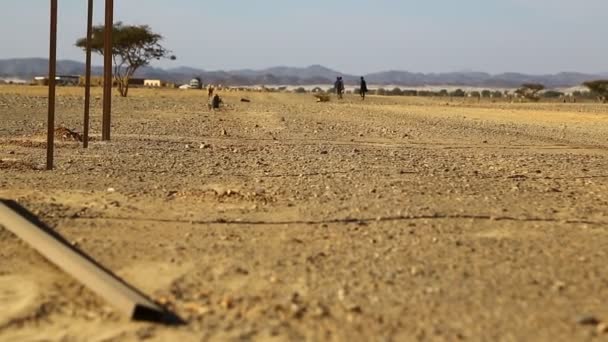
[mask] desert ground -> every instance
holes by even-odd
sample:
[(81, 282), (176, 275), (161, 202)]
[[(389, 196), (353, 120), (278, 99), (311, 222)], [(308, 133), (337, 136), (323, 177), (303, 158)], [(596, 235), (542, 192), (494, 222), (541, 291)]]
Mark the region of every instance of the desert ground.
[[(94, 89), (91, 147), (85, 150), (75, 141), (57, 141), (55, 171), (45, 171), (46, 89), (42, 87), (0, 86), (0, 197), (18, 201), (81, 249), (184, 319), (186, 324), (175, 327), (129, 322), (113, 308), (7, 231), (0, 229), (0, 341), (166, 341), (247, 340), (302, 341), (608, 341), (608, 192), (608, 106), (599, 104), (519, 103), (403, 97), (370, 97), (364, 102), (352, 94), (340, 102), (316, 103), (311, 94), (249, 93), (224, 93), (225, 108), (217, 112), (208, 111), (204, 91), (134, 89), (129, 98), (114, 97), (112, 142), (100, 142), (101, 89)], [(58, 88), (57, 124), (82, 132), (83, 89)]]

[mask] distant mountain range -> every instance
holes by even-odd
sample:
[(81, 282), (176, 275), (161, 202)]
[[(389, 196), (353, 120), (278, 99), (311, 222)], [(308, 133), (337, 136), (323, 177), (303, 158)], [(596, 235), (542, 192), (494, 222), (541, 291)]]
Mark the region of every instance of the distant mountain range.
[[(343, 74), (338, 71), (318, 65), (314, 65), (305, 68), (285, 67), (276, 67), (260, 70), (208, 71), (196, 68), (184, 67), (165, 69), (150, 67), (146, 67), (139, 70), (135, 77), (143, 78), (160, 79), (177, 83), (186, 83), (194, 77), (200, 77), (204, 83), (210, 83), (236, 86), (265, 85), (314, 85), (332, 84), (337, 76), (342, 76), (347, 84), (358, 84), (359, 76)], [(493, 75), (488, 73), (480, 72), (416, 73), (392, 70), (364, 75), (369, 84), (380, 85), (390, 85), (406, 87), (429, 86), (451, 86), (488, 87), (516, 87), (524, 83), (541, 83), (550, 88), (577, 86), (588, 80), (608, 78), (608, 73), (588, 74), (572, 72), (565, 72), (547, 75), (529, 75), (518, 73), (505, 73)], [(31, 79), (36, 76), (43, 76), (47, 74), (48, 60), (40, 58), (29, 58), (27, 59), (12, 59), (0, 60), (0, 78), (10, 78)], [(71, 75), (83, 75), (85, 68), (84, 64), (76, 61), (64, 60), (58, 61), (57, 70), (58, 74)], [(102, 68), (97, 66), (93, 68), (93, 74), (102, 75)]]

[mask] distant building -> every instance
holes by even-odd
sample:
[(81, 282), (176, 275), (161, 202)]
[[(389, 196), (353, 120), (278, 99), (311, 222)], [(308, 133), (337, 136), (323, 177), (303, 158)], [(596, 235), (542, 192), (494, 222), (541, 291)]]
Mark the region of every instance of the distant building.
[[(56, 85), (61, 86), (76, 86), (80, 84), (80, 76), (68, 75), (59, 75), (55, 77)], [(45, 86), (49, 84), (49, 80), (47, 76), (38, 76), (34, 78), (34, 83), (37, 85)]]
[(202, 89), (202, 82), (200, 78), (193, 78), (190, 82), (189, 84), (191, 89)]
[(145, 80), (144, 81), (144, 86), (147, 87), (151, 87), (155, 88), (158, 87), (162, 87), (166, 84), (164, 82), (160, 80), (147, 79)]
[(64, 86), (77, 86), (79, 83), (79, 76), (69, 75), (58, 75), (60, 76), (56, 76), (56, 81), (57, 85)]
[(44, 86), (48, 85), (48, 77), (38, 76), (39, 77), (34, 77), (34, 83), (37, 85)]

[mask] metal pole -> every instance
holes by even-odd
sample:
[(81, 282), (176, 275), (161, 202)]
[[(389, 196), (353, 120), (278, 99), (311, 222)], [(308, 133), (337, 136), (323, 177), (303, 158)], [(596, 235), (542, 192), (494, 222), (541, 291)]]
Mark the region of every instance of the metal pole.
[(46, 170), (53, 170), (54, 143), (55, 127), (54, 129), (55, 121), (55, 99), (56, 93), (55, 89), (56, 81), (56, 61), (57, 39), (57, 0), (50, 0), (50, 39), (49, 60), (48, 91), (49, 89), (48, 100), (47, 141), (47, 153)]
[(113, 6), (114, 8), (113, 0), (106, 0), (105, 14), (104, 57), (104, 102), (103, 111), (102, 134), (102, 140), (106, 141), (110, 141), (111, 125), (111, 114), (112, 92), (113, 79), (112, 76), (112, 42), (113, 20)]
[(89, 142), (90, 111), (90, 99), (91, 77), (91, 54), (92, 32), (93, 10), (93, 0), (88, 0), (87, 38), (86, 55), (85, 88), (85, 96), (84, 119), (83, 148), (88, 148)]

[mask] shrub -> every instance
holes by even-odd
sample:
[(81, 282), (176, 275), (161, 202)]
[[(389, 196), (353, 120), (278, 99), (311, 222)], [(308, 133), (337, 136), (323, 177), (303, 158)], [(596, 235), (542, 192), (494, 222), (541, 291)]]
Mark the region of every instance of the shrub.
[(597, 96), (598, 100), (604, 103), (608, 103), (608, 80), (597, 80), (593, 81), (589, 81), (584, 83), (584, 87), (585, 85), (590, 91), (592, 93)]
[(457, 89), (450, 93), (450, 96), (455, 97), (465, 97), (466, 95), (466, 93), (461, 89)]

